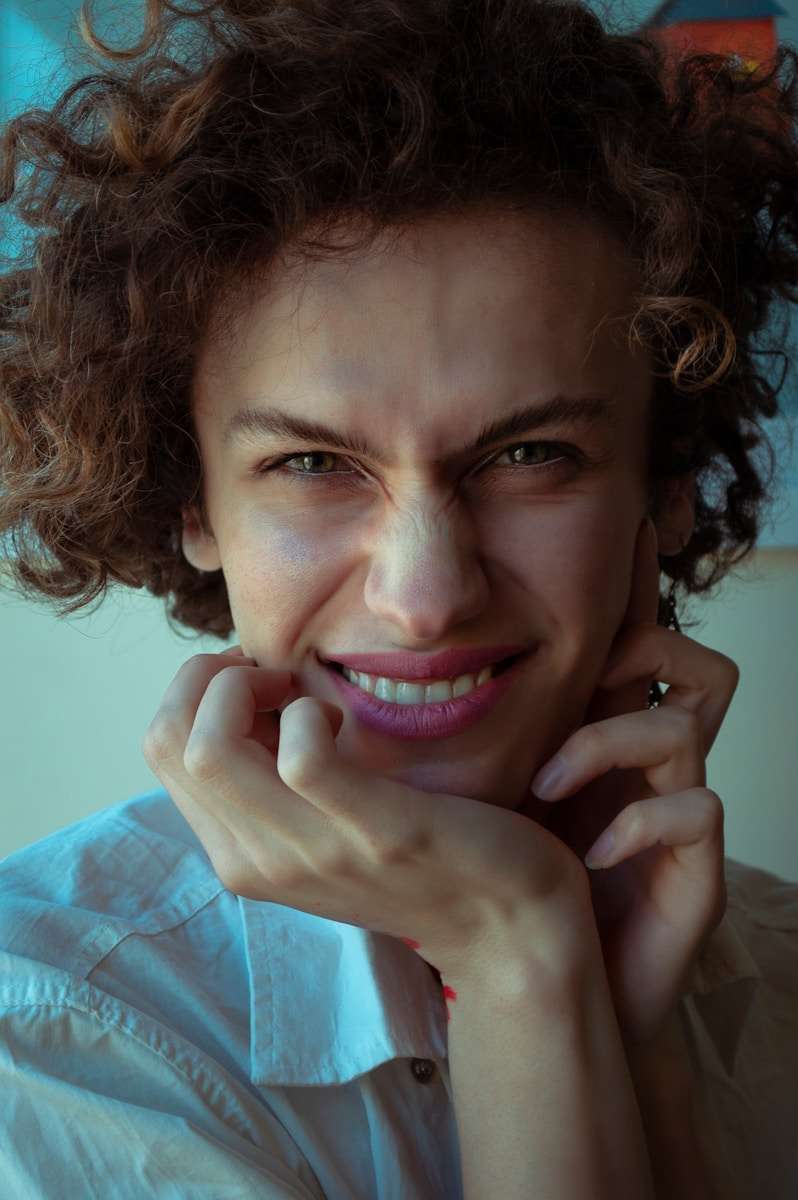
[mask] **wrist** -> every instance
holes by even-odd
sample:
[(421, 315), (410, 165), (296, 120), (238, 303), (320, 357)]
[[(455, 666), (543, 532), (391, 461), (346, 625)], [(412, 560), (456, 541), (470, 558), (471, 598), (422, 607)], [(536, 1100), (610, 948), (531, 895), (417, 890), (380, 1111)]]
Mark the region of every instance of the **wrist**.
[(647, 1047), (635, 1047), (627, 1059), (643, 1128), (654, 1179), (656, 1200), (719, 1200), (697, 1133), (698, 1126), (702, 1124), (701, 1106), (691, 1059), (677, 1012), (655, 1043)]
[(556, 961), (538, 950), (525, 958), (497, 956), (481, 975), (475, 972), (465, 978), (452, 1009), (448, 1043), (453, 1103), (458, 1127), (464, 1200), (481, 1200), (494, 1194), (499, 1180), (504, 1197), (556, 1196), (579, 1200), (631, 1195), (637, 1200), (654, 1200), (655, 1192), (640, 1111), (637, 1106), (601, 956), (593, 954), (589, 937), (581, 959), (570, 954)]
[(693, 1083), (693, 1068), (682, 1023), (680, 1007), (673, 1009), (667, 1020), (653, 1040), (644, 1044), (624, 1044), (630, 1072), (636, 1091), (642, 1103), (677, 1104), (690, 1095)]
[(522, 907), (508, 919), (506, 913), (491, 926), (486, 925), (461, 960), (457, 971), (442, 972), (444, 985), (451, 985), (458, 994), (483, 995), (489, 990), (495, 1001), (526, 1004), (532, 991), (543, 999), (547, 994), (557, 998), (566, 993), (576, 993), (583, 982), (599, 968), (603, 971), (601, 947), (591, 908), (574, 896), (558, 907), (550, 907), (542, 915), (538, 907)]

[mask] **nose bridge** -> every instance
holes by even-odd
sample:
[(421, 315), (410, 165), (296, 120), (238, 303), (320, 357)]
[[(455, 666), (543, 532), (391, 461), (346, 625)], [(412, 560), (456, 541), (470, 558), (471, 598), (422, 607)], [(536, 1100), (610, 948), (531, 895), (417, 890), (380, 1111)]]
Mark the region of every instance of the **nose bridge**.
[(488, 585), (475, 544), (473, 523), (460, 505), (444, 503), (438, 498), (431, 501), (416, 497), (401, 508), (394, 508), (389, 519), (378, 529), (372, 545), (365, 592), (366, 605), (376, 614), (404, 628), (415, 638), (437, 639), (449, 627), (475, 616), (487, 601)]

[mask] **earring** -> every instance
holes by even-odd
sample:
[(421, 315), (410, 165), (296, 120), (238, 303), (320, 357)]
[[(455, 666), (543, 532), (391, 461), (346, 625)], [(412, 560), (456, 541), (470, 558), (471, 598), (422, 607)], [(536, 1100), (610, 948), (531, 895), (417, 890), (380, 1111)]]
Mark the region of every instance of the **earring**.
[[(669, 592), (666, 598), (667, 615), (666, 628), (673, 628), (677, 633), (682, 631), (677, 617), (675, 596), (676, 590), (676, 581), (672, 579)], [(648, 705), (649, 709), (658, 707), (662, 700), (664, 694), (658, 682), (653, 680), (649, 690)], [(685, 549), (686, 539), (680, 534), (681, 547), (680, 554)]]

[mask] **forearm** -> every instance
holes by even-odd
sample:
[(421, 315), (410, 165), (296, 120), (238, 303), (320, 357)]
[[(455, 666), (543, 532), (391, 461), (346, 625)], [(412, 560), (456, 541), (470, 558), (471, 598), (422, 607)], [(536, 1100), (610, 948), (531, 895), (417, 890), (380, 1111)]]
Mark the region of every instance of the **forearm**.
[(451, 1005), (449, 1028), (449, 1064), (461, 1155), (464, 1200), (565, 1200), (654, 1200), (655, 1194), (641, 1118), (602, 963), (592, 956), (600, 951), (598, 940), (582, 971), (544, 982), (533, 961), (512, 967), (497, 962), (470, 983), (463, 980)]
[(720, 1200), (713, 1187), (695, 1131), (701, 1116), (693, 1069), (678, 1017), (675, 1013), (656, 1045), (647, 1050), (626, 1052), (641, 1115), (654, 1179), (656, 1200)]

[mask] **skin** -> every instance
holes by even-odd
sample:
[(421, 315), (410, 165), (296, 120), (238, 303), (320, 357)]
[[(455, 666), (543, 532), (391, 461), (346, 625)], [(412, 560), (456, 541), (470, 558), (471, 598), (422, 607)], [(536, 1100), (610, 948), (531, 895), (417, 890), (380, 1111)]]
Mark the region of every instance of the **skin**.
[[(418, 224), (390, 249), (382, 246), (344, 262), (312, 264), (299, 275), (286, 257), (221, 338), (209, 334), (198, 355), (192, 398), (194, 427), (201, 453), (210, 530), (201, 530), (195, 509), (184, 509), (183, 552), (197, 570), (224, 572), (236, 631), (244, 654), (263, 666), (290, 669), (295, 681), (280, 710), (299, 696), (312, 696), (344, 709), (336, 750), (344, 760), (423, 790), (463, 795), (549, 822), (553, 806), (528, 798), (530, 780), (582, 723), (629, 600), (636, 537), (648, 510), (646, 434), (652, 376), (647, 353), (627, 345), (624, 325), (603, 320), (630, 310), (638, 278), (622, 244), (592, 219), (576, 214), (485, 215)], [(314, 655), (351, 651), (420, 651), (503, 643), (537, 645), (506, 697), (481, 722), (459, 736), (429, 741), (402, 741), (360, 727)], [(257, 397), (312, 419), (363, 432), (391, 456), (388, 467), (297, 439), (273, 439), (224, 451), (221, 432), (232, 413)], [(457, 466), (449, 458), (491, 418), (556, 393), (616, 396), (616, 423), (603, 429), (553, 426), (500, 442)], [(677, 553), (694, 528), (693, 478), (669, 480), (655, 518), (659, 555)], [(566, 461), (547, 473), (535, 465), (563, 454), (541, 442), (567, 442), (589, 456), (581, 468)], [(268, 476), (252, 473), (265, 461), (289, 453), (320, 452), (309, 467), (300, 458)], [(600, 832), (613, 816), (608, 807), (597, 824)]]

